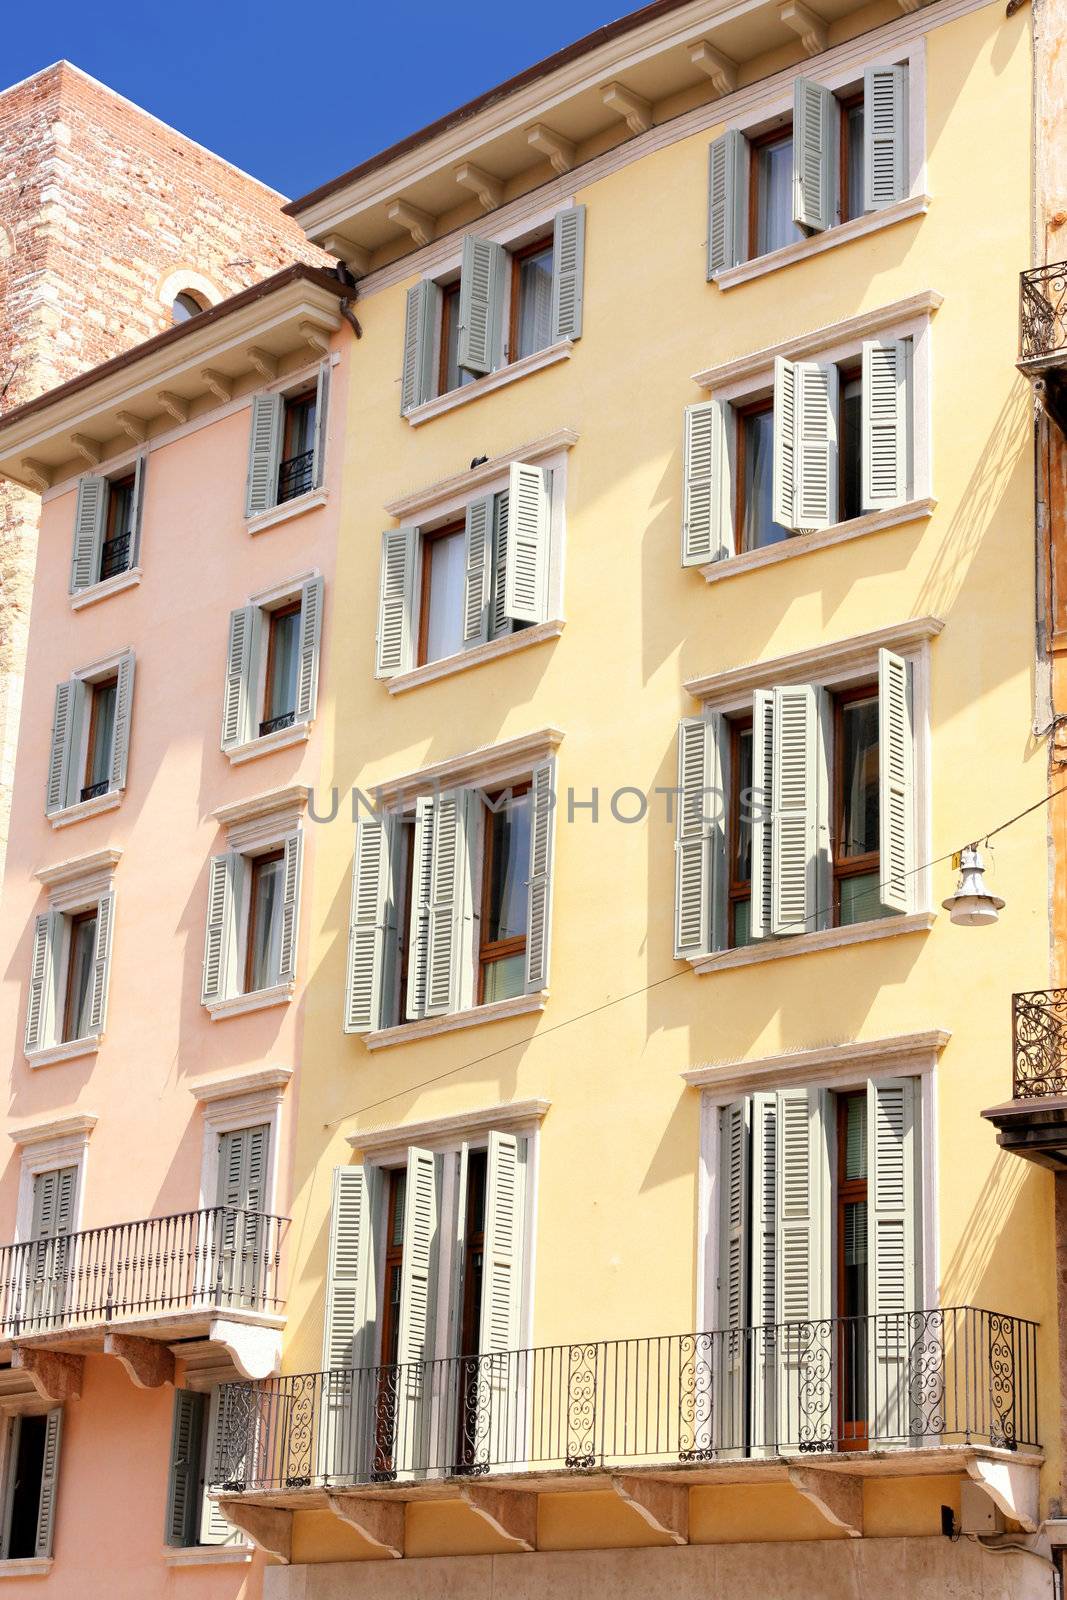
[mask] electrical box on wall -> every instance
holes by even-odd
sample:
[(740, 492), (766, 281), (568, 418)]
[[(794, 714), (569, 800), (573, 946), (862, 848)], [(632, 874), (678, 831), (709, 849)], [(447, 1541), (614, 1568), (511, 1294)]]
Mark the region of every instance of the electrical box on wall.
[(984, 1535), (996, 1535), (1004, 1532), (1005, 1525), (1002, 1513), (982, 1487), (964, 1478), (960, 1487), (960, 1531), (965, 1534)]

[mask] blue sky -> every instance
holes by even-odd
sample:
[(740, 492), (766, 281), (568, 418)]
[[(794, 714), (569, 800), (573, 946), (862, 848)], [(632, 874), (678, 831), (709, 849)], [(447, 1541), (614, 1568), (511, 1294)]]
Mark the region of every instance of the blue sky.
[(141, 0), (109, 0), (107, 5), (86, 5), (83, 0), (50, 0), (44, 4), (10, 6), (5, 14), (0, 69), (6, 87), (63, 56), (177, 128), (293, 198), (618, 15), (619, 0), (543, 0), (534, 8), (472, 0), (449, 5), (422, 0), (371, 6), (300, 5), (278, 0), (218, 0), (207, 8), (160, 7)]

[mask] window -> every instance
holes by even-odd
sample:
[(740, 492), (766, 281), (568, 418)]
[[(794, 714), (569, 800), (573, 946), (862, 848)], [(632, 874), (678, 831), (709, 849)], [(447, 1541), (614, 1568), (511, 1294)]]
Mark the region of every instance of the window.
[(864, 1330), (869, 1304), (867, 1093), (857, 1091), (834, 1096), (836, 1116), (835, 1218), (837, 1291), (835, 1313), (841, 1319), (839, 1365), (842, 1382), (838, 1435), (844, 1449), (862, 1447), (865, 1442), (867, 1410), (867, 1366), (860, 1330)]
[(850, 87), (838, 92), (802, 76), (794, 81), (793, 119), (750, 138), (735, 128), (718, 137), (709, 148), (708, 280), (743, 261), (778, 250), (813, 234), (902, 200), (909, 190), (907, 66), (892, 65), (867, 68), (861, 90)]
[(213, 1013), (228, 1014), (225, 1003), (244, 995), (266, 994), (272, 997), (295, 981), (295, 972), (303, 833), (297, 832), (282, 840), (241, 850), (232, 849), (213, 857), (210, 864), (202, 1001)]
[(541, 991), (547, 984), (553, 803), (553, 762), (546, 761), (507, 789), (460, 788), (417, 797), (413, 821), (384, 809), (359, 818), (354, 862), (345, 1023), (346, 1032), (366, 1032)]
[(284, 851), (276, 850), (255, 858), (250, 862), (250, 880), (248, 926), (244, 990), (250, 992), (267, 988), (279, 981), (284, 887)]
[(134, 684), (134, 656), (130, 652), (114, 663), (86, 670), (57, 686), (46, 792), (46, 814), (53, 815), (75, 805), (118, 792), (125, 788)]
[(423, 663), (451, 656), (548, 618), (553, 513), (552, 473), (532, 464), (511, 463), (505, 489), (469, 502), (463, 522), (449, 520), (435, 527), (403, 527), (383, 533), (375, 675), (386, 679)]
[(6, 1424), (5, 1485), (2, 1560), (51, 1557), (57, 1499), (62, 1416), (62, 1407), (40, 1415), (23, 1414), (11, 1417)]
[(253, 601), (231, 613), (224, 688), (221, 745), (231, 758), (252, 755), (256, 741), (297, 726), (306, 731), (315, 716), (324, 585), (321, 576), (312, 576)]
[(911, 670), (903, 657), (881, 650), (877, 680), (834, 693), (814, 684), (794, 684), (755, 691), (752, 715), (715, 712), (683, 720), (679, 730), (675, 955), (680, 958), (773, 938), (795, 937), (830, 926), (845, 926), (911, 910), (915, 855)]
[(215, 1387), (207, 1393), (178, 1388), (175, 1392), (165, 1534), (165, 1542), (171, 1547), (189, 1547), (226, 1544), (238, 1541), (241, 1535), (224, 1518), (208, 1493), (215, 1476), (220, 1442), (226, 1435), (224, 1409), (225, 1388)]
[(582, 325), (585, 208), (573, 205), (556, 214), (551, 237), (537, 237), (512, 247), (474, 235), (464, 237), (459, 281), (443, 284), (424, 279), (409, 290), (406, 310), (401, 412), (405, 412), (557, 342), (580, 338)]
[(774, 409), (770, 399), (736, 409), (738, 464), (737, 476), (738, 486), (737, 526), (740, 532), (740, 549), (747, 552), (788, 538), (790, 530), (773, 520)]
[(287, 393), (257, 393), (252, 400), (246, 494), (246, 517), (252, 519), (284, 503), (296, 499), (323, 485), (330, 365), (326, 361), (320, 366), (314, 387), (299, 385)]
[(113, 748), (118, 681), (115, 675), (88, 685), (89, 719), (84, 780), (79, 799), (86, 801), (108, 792)]
[(61, 1039), (64, 1042), (84, 1037), (89, 1033), (92, 999), (92, 975), (96, 949), (98, 912), (94, 909), (77, 914), (69, 919), (67, 937), (67, 980)]
[(187, 290), (178, 293), (172, 305), (172, 321), (175, 325), (183, 323), (200, 314), (206, 307), (199, 297)]
[(141, 516), (144, 497), (146, 457), (138, 457), (133, 469), (110, 478), (96, 475), (85, 475), (78, 481), (70, 586), (72, 596), (97, 584), (120, 576), (138, 565)]
[(31, 1059), (41, 1052), (79, 1040), (96, 1041), (105, 1029), (115, 900), (112, 890), (84, 900), (76, 891), (66, 898), (74, 903), (69, 910), (52, 908), (35, 919), (24, 1050)]

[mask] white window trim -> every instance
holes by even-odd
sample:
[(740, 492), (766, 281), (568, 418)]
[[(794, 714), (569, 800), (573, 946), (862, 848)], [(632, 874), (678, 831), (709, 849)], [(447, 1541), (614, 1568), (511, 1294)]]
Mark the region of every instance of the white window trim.
[(900, 526), (924, 520), (933, 514), (938, 501), (930, 496), (920, 499), (911, 499), (890, 509), (867, 512), (858, 517), (831, 525), (825, 529), (799, 533), (777, 543), (703, 565), (697, 568), (708, 584), (732, 578), (841, 543)]
[(457, 654), (440, 658), (404, 672), (398, 673), (386, 680), (389, 694), (401, 694), (431, 682), (453, 676), (558, 638), (564, 630), (564, 620), (558, 617), (496, 638)]
[(71, 610), (76, 612), (84, 609), (132, 587), (139, 586), (143, 574), (141, 566), (137, 565), (108, 579), (90, 585), (69, 597)]
[(94, 1114), (84, 1113), (69, 1117), (12, 1130), (10, 1136), (21, 1152), (14, 1242), (19, 1243), (29, 1239), (32, 1229), (34, 1180), (42, 1173), (66, 1167), (76, 1167), (77, 1175), (72, 1233), (81, 1230), (87, 1168), (89, 1139), (98, 1119)]
[(432, 792), (438, 788), (462, 787), (485, 788), (504, 785), (528, 776), (533, 765), (554, 755), (563, 740), (563, 732), (557, 728), (548, 727), (462, 755), (423, 766), (419, 769), (390, 778), (368, 788), (367, 794), (373, 793), (379, 802), (396, 806), (411, 807), (419, 794)]
[(174, 1546), (163, 1546), (162, 1561), (164, 1566), (174, 1568), (195, 1568), (250, 1564), (256, 1547), (244, 1542), (234, 1544), (180, 1547)]
[(245, 526), (249, 535), (254, 536), (282, 523), (290, 521), (327, 504), (329, 499), (329, 490), (320, 486), (274, 506), (245, 520)]
[[(114, 871), (123, 853), (120, 848), (111, 847), (79, 858), (74, 858), (37, 871), (34, 875), (48, 891), (48, 909), (66, 916), (93, 908), (102, 895), (114, 890)], [(23, 1051), (24, 1057), (31, 1070), (95, 1054), (106, 1035), (100, 1032), (45, 1046), (35, 1051)], [(63, 968), (56, 978), (56, 994), (65, 992), (67, 962), (69, 958), (69, 931), (64, 934)]]
[[(295, 995), (295, 985), (292, 981), (269, 986), (258, 990), (206, 1002), (204, 1007), (213, 1023), (290, 1003)], [(244, 947), (243, 943), (244, 935), (243, 931), (241, 947), (238, 952), (239, 963), (243, 961)], [(241, 911), (242, 920), (247, 921), (247, 905)]]
[(879, 1075), (920, 1078), (922, 1146), (920, 1157), (923, 1247), (923, 1303), (928, 1309), (938, 1305), (940, 1276), (937, 1163), (938, 1147), (936, 1114), (938, 1057), (951, 1037), (945, 1029), (923, 1033), (789, 1052), (746, 1063), (723, 1063), (683, 1071), (683, 1080), (701, 1093), (698, 1168), (696, 1310), (696, 1327), (711, 1328), (716, 1326), (719, 1234), (718, 1219), (719, 1110), (726, 1103), (761, 1089), (807, 1086), (832, 1088), (859, 1087)]
[(417, 427), (440, 415), (470, 403), (487, 394), (540, 370), (570, 358), (574, 351), (575, 341), (564, 339), (483, 376), (466, 385), (426, 401), (404, 413), (410, 427)]
[(20, 1558), (0, 1560), (0, 1579), (21, 1579), (29, 1577), (48, 1577), (54, 1565), (54, 1557), (26, 1557)]
[(770, 252), (750, 259), (716, 273), (712, 280), (720, 291), (725, 292), (740, 285), (817, 256), (836, 247), (923, 215), (930, 209), (931, 197), (925, 194), (907, 196), (879, 210), (868, 212)]
[(551, 1101), (544, 1097), (533, 1097), (520, 1101), (504, 1102), (470, 1111), (448, 1114), (423, 1121), (380, 1125), (344, 1136), (352, 1150), (373, 1164), (386, 1164), (397, 1161), (410, 1145), (431, 1149), (455, 1148), (464, 1140), (476, 1139), (493, 1130), (525, 1134), (538, 1128), (551, 1108)]
[[(49, 814), (48, 819), (53, 829), (61, 828), (116, 808), (121, 804), (126, 786), (108, 789), (104, 794), (88, 800), (78, 800)], [(71, 678), (87, 685), (91, 685), (118, 671), (121, 662), (128, 657), (135, 657), (134, 647), (129, 646), (88, 666), (73, 670)], [(89, 731), (89, 718), (84, 718), (74, 770), (84, 771)]]
[[(288, 728), (279, 729), (268, 735), (260, 735), (228, 748), (224, 752), (231, 765), (241, 765), (258, 758), (308, 741), (314, 722), (314, 717), (293, 722)], [(299, 598), (304, 584), (321, 576), (319, 569), (315, 568), (250, 596), (246, 604), (268, 612)], [(256, 665), (256, 680), (254, 688), (254, 704), (263, 706), (267, 653), (267, 640), (264, 632)]]
[[(283, 846), (288, 838), (303, 832), (306, 847), (306, 830), (302, 824), (309, 792), (305, 785), (292, 785), (218, 808), (212, 814), (226, 832), (227, 848), (250, 859), (271, 849)], [(204, 1007), (213, 1023), (290, 1003), (295, 996), (296, 982), (286, 981), (252, 991), (205, 1002)], [(235, 960), (238, 971), (244, 968), (248, 923), (251, 874), (245, 873), (242, 902), (237, 912), (238, 939)]]
[(460, 1011), (419, 1019), (362, 1034), (362, 1041), (369, 1051), (410, 1043), (461, 1029), (508, 1020), (516, 1017), (544, 1011), (547, 999), (547, 991), (539, 991), (470, 1007)]
[(196, 269), (189, 267), (181, 267), (173, 270), (161, 280), (157, 290), (157, 295), (165, 310), (170, 314), (174, 303), (180, 293), (188, 292), (207, 301), (207, 309), (216, 305), (224, 298), (223, 293), (212, 280)]
[(203, 1140), (199, 1205), (202, 1210), (217, 1206), (219, 1170), (218, 1141), (223, 1133), (261, 1125), (269, 1126), (266, 1194), (268, 1215), (278, 1215), (279, 1155), (283, 1123), (283, 1101), (287, 1087), (293, 1076), (292, 1068), (257, 1069), (226, 1079), (217, 1079), (192, 1086), (192, 1093), (203, 1109)]
[(580, 436), (574, 428), (565, 427), (501, 452), (469, 470), (438, 480), (384, 505), (385, 513), (398, 522), (420, 523), (436, 519), (444, 520), (475, 498), (507, 486), (508, 468), (513, 463), (520, 462), (547, 467), (554, 471), (565, 466), (568, 451), (577, 443)]

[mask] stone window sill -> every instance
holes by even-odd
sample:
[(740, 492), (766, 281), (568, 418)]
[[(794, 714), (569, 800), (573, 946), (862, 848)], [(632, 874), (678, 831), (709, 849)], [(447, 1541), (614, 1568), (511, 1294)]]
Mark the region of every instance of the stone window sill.
[(713, 953), (690, 961), (694, 971), (702, 975), (729, 969), (810, 954), (834, 948), (929, 931), (937, 918), (933, 910), (888, 916), (884, 918), (810, 933)]
[(289, 1003), (293, 999), (296, 984), (289, 982), (277, 984), (263, 989), (204, 1003), (213, 1022)]
[(95, 1054), (104, 1038), (102, 1033), (43, 1047), (25, 1054), (25, 1058), (30, 1067), (34, 1069)]
[(246, 520), (246, 527), (248, 534), (253, 536), (279, 524), (296, 518), (327, 503), (328, 491), (324, 488), (318, 488), (277, 505)]
[(47, 1576), (52, 1570), (54, 1563), (52, 1557), (30, 1557), (0, 1560), (0, 1579), (15, 1579), (28, 1577)]
[(246, 1542), (232, 1544), (205, 1546), (175, 1547), (165, 1547), (163, 1551), (163, 1565), (174, 1568), (182, 1568), (240, 1564), (250, 1564), (255, 1548)]
[(424, 402), (404, 414), (411, 427), (417, 427), (437, 416), (473, 401), (486, 394), (560, 361), (569, 359), (575, 346), (572, 340), (563, 340), (500, 368), (464, 386)]
[(304, 721), (226, 749), (225, 753), (231, 765), (239, 765), (282, 749), (288, 748), (307, 741), (310, 735), (311, 723)]
[(880, 210), (868, 213), (718, 273), (713, 280), (719, 289), (724, 291), (802, 261), (848, 242), (925, 213), (930, 206), (930, 196), (923, 194), (905, 198)]
[(48, 820), (54, 829), (59, 829), (114, 809), (121, 804), (123, 791), (116, 789), (90, 800), (77, 802), (48, 814)]
[(927, 497), (906, 502), (898, 506), (865, 514), (822, 530), (798, 534), (776, 544), (705, 564), (698, 569), (709, 584), (734, 577), (840, 543), (930, 516), (937, 505), (936, 499)]
[(427, 1018), (368, 1033), (363, 1036), (367, 1048), (372, 1050), (413, 1042), (445, 1033), (543, 1011), (547, 1000), (547, 991), (542, 991), (470, 1008), (454, 1013)]
[(72, 611), (78, 611), (108, 598), (120, 592), (140, 584), (142, 575), (141, 566), (136, 566), (107, 579), (87, 587), (70, 596), (70, 604)]
[(538, 624), (474, 647), (466, 651), (426, 663), (387, 680), (390, 694), (396, 695), (418, 687), (424, 684), (457, 674), (559, 637), (565, 625), (560, 618)]

